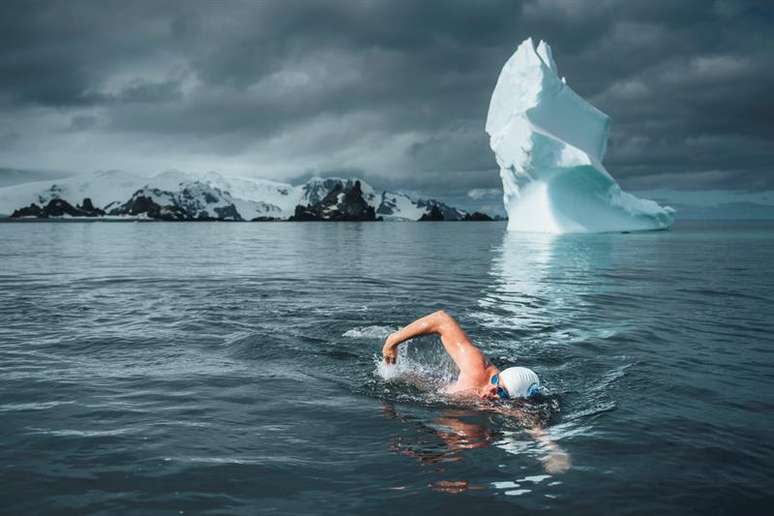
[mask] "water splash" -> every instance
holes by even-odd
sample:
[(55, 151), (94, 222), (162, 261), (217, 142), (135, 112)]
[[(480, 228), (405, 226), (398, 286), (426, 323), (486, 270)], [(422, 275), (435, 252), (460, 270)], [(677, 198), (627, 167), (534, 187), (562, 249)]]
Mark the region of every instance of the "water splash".
[(396, 327), (387, 326), (371, 325), (372, 326), (356, 327), (348, 330), (342, 334), (343, 337), (356, 338), (373, 338), (384, 339), (392, 333), (398, 330)]

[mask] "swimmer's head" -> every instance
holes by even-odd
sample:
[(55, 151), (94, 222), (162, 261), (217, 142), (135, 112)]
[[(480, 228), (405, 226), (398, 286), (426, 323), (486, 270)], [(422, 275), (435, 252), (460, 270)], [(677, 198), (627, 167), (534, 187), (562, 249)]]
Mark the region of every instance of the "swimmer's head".
[[(540, 380), (536, 373), (530, 369), (523, 367), (511, 367), (504, 370), (492, 377), (492, 382), (497, 384), (500, 388), (504, 389), (508, 398), (529, 398), (539, 393), (540, 387)], [(504, 396), (500, 395), (501, 399)]]

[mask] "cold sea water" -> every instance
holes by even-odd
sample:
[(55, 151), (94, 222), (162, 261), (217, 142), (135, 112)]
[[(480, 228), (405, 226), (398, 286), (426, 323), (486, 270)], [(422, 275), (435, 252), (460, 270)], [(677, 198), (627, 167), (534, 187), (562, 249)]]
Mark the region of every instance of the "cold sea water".
[[(670, 232), (551, 236), (507, 233), (502, 223), (106, 223), (0, 223), (0, 512), (7, 514), (526, 514), (771, 514), (774, 497), (774, 342), (774, 224), (679, 222)], [(541, 376), (545, 391), (539, 399), (516, 408), (526, 417), (505, 417), (486, 404), (457, 402), (437, 393), (437, 386), (455, 374), (436, 337), (421, 337), (408, 344), (395, 369), (378, 365), (384, 337), (417, 317), (442, 308), (458, 318), (470, 336), (498, 366), (527, 365)], [(569, 470), (559, 474), (547, 465), (556, 446), (569, 458)], [(529, 421), (540, 421), (553, 444), (524, 430)]]

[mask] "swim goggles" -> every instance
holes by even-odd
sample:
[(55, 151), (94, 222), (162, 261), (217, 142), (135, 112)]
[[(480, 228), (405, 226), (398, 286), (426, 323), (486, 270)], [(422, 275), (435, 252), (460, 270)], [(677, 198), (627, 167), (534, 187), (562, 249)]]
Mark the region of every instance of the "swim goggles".
[(492, 384), (497, 386), (497, 394), (500, 399), (509, 399), (510, 397), (506, 390), (503, 387), (499, 386), (499, 373), (492, 376), (491, 381)]

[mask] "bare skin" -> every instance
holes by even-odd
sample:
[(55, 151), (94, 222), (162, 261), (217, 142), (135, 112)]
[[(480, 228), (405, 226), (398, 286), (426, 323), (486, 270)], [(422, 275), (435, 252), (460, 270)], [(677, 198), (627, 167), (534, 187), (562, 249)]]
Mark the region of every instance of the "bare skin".
[[(491, 383), (492, 377), (500, 372), (471, 341), (454, 318), (444, 311), (440, 310), (417, 320), (388, 336), (382, 350), (385, 363), (396, 364), (398, 345), (417, 336), (433, 334), (439, 335), (446, 351), (461, 371), (457, 381), (445, 388), (446, 392), (456, 396), (475, 397), (487, 400), (498, 400), (497, 387)], [(547, 450), (548, 454), (544, 461), (545, 470), (550, 473), (562, 473), (568, 470), (570, 465), (569, 457), (550, 437), (538, 423), (525, 430)], [(499, 413), (516, 417), (521, 415), (517, 408), (497, 406), (492, 409)]]
[(446, 393), (461, 395), (476, 396), (480, 398), (493, 400), (497, 399), (497, 386), (491, 384), (491, 377), (500, 372), (471, 341), (457, 322), (449, 315), (441, 310), (419, 319), (392, 334), (386, 339), (383, 349), (383, 356), (386, 363), (391, 364), (396, 363), (398, 346), (407, 340), (421, 335), (436, 334), (440, 336), (446, 351), (458, 366), (460, 373), (457, 381), (446, 388)]

